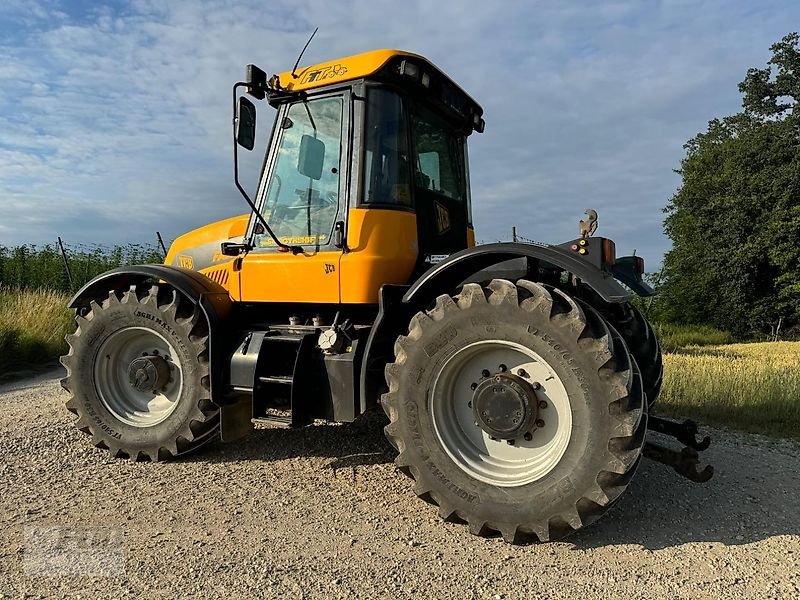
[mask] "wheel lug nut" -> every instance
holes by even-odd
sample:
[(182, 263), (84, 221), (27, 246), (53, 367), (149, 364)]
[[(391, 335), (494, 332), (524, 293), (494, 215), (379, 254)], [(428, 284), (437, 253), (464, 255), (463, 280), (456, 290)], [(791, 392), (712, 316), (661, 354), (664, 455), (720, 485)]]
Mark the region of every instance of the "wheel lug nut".
[(536, 426), (540, 428), (545, 426), (545, 422), (541, 419), (537, 419), (535, 423)]
[(535, 391), (541, 388), (541, 384), (538, 382), (534, 382), (531, 385)]
[(538, 405), (540, 409), (545, 409), (548, 407), (548, 403), (546, 401), (542, 400), (543, 401), (540, 401)]
[(478, 387), (478, 384), (474, 382), (470, 385), (471, 390), (475, 391), (474, 390)]
[(470, 400), (468, 403), (468, 407), (470, 408), (472, 407), (472, 403)]
[(517, 374), (521, 377), (526, 378), (528, 375), (526, 371), (524, 369), (520, 368), (519, 370), (518, 368)]
[(481, 377), (487, 378), (491, 375), (489, 371), (486, 369), (484, 369), (481, 374), (483, 376)]
[(526, 432), (523, 436), (526, 441), (531, 441), (533, 437), (533, 436), (530, 432)]
[(499, 371), (501, 372), (505, 372), (508, 370), (506, 365), (504, 364), (500, 364), (499, 367)]
[(512, 446), (515, 445), (515, 441), (514, 439), (510, 439), (506, 441), (508, 445)]

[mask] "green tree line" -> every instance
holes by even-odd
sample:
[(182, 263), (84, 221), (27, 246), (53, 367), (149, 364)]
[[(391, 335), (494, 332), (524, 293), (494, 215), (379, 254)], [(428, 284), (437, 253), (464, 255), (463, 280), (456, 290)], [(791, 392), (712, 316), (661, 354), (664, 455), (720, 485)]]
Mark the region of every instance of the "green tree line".
[(666, 207), (665, 231), (674, 244), (666, 256), (655, 315), (663, 321), (693, 325), (711, 325), (742, 338), (769, 333), (780, 322), (785, 332), (800, 329), (800, 103), (800, 36), (793, 32), (771, 47), (772, 56), (765, 68), (750, 68), (739, 87), (743, 100), (741, 113), (711, 120), (707, 128), (685, 144), (686, 154), (680, 166), (681, 186)]
[[(110, 269), (124, 265), (163, 262), (163, 254), (160, 248), (145, 244), (131, 244), (124, 246), (109, 247), (93, 245), (65, 245), (67, 260), (66, 266), (58, 244), (41, 246), (23, 245), (12, 247), (0, 246), (0, 287), (6, 287), (24, 289), (45, 289), (66, 292), (74, 291), (94, 277)], [(67, 270), (67, 264), (72, 278), (72, 283)]]

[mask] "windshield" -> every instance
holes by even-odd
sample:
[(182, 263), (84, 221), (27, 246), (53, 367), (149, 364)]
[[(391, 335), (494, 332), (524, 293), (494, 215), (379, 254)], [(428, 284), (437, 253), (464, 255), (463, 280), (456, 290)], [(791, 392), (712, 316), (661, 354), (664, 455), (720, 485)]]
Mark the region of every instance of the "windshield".
[[(329, 242), (338, 211), (339, 183), (343, 102), (341, 97), (328, 97), (290, 105), (282, 121), (278, 123), (276, 157), (261, 207), (262, 213), (277, 237), (285, 244), (304, 245), (324, 245)], [(274, 241), (266, 234), (255, 234), (255, 245), (262, 247), (274, 246)]]

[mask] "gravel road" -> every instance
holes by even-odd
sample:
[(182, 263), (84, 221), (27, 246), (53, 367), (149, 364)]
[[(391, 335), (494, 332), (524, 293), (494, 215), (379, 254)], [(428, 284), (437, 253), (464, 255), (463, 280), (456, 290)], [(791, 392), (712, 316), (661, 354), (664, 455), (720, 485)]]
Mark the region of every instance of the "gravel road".
[[(98, 598), (177, 597), (376, 598), (380, 597), (469, 598), (800, 598), (800, 447), (791, 443), (717, 431), (707, 456), (718, 472), (709, 484), (691, 484), (663, 466), (645, 461), (620, 504), (605, 518), (564, 542), (515, 547), (471, 536), (463, 526), (439, 522), (435, 509), (414, 497), (411, 481), (394, 470), (391, 451), (380, 430), (381, 418), (357, 425), (318, 425), (299, 430), (261, 428), (238, 445), (214, 445), (196, 456), (173, 463), (153, 464), (111, 460), (71, 425), (56, 372), (0, 387), (0, 598), (65, 596)], [(98, 573), (99, 562), (117, 576), (76, 575), (72, 572)]]

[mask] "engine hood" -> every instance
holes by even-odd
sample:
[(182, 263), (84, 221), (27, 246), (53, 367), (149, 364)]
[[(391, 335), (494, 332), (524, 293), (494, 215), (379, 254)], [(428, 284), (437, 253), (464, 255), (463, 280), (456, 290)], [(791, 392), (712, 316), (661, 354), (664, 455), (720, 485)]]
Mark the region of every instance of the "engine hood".
[(223, 255), (220, 250), (221, 243), (227, 241), (236, 243), (242, 241), (245, 234), (250, 215), (245, 214), (212, 223), (189, 232), (178, 237), (171, 245), (164, 264), (187, 268), (197, 271), (201, 271), (215, 265), (230, 261), (231, 257)]

